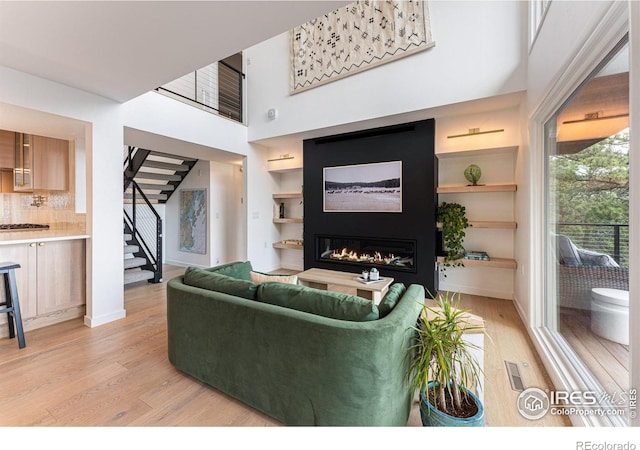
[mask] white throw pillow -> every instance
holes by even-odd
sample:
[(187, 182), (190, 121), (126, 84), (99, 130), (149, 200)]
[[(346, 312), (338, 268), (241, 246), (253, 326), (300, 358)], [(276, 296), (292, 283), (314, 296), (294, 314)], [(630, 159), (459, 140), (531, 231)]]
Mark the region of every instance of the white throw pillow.
[(250, 273), (251, 281), (255, 283), (260, 284), (264, 282), (278, 282), (290, 284), (298, 284), (298, 279), (297, 275), (287, 275), (265, 274), (257, 272), (251, 271)]

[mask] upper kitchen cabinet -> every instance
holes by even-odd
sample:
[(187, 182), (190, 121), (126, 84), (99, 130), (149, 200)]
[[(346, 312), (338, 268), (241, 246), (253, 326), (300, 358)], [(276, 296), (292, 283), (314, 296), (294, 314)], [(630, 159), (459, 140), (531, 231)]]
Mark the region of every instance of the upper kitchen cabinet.
[(5, 168), (0, 168), (0, 193), (10, 193), (14, 192), (13, 182), (13, 170)]
[(5, 168), (13, 169), (15, 166), (15, 156), (16, 134), (15, 132), (6, 130), (0, 130), (0, 169)]
[(69, 141), (35, 135), (19, 134), (15, 148), (14, 190), (19, 191), (48, 190), (68, 190), (69, 152)]
[(42, 189), (68, 191), (69, 187), (68, 185), (69, 159), (69, 141), (65, 140), (39, 136), (33, 136), (33, 171), (34, 189)]

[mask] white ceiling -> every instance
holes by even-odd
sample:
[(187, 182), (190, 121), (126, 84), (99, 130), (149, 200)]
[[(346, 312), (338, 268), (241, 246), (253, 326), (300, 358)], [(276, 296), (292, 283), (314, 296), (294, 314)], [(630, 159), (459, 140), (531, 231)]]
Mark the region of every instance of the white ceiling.
[(197, 69), (224, 58), (343, 5), (349, 1), (149, 1), (127, 2), (101, 1), (4, 1), (0, 2), (0, 65), (5, 66), (93, 93), (120, 102), (124, 102)]

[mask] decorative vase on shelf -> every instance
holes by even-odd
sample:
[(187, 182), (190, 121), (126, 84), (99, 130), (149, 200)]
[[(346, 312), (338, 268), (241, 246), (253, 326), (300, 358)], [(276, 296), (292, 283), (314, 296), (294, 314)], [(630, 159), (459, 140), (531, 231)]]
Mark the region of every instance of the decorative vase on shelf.
[(285, 207), (283, 201), (281, 204), (280, 202), (279, 213), (279, 217), (280, 219), (284, 219), (285, 217)]
[(470, 164), (464, 171), (464, 175), (467, 180), (472, 184), (470, 185), (476, 186), (480, 178), (482, 173), (480, 167), (475, 164)]

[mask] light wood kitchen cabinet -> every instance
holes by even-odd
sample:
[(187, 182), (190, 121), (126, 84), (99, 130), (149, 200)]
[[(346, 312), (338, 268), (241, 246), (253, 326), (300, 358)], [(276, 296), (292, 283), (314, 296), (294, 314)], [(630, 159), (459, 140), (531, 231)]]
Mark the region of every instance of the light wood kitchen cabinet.
[(14, 190), (19, 191), (48, 190), (68, 190), (69, 154), (69, 141), (35, 135), (21, 134), (19, 138), (19, 143), (16, 147), (15, 154), (15, 171)]
[(0, 130), (0, 168), (15, 168), (15, 132), (10, 131), (6, 130)]
[[(6, 245), (0, 245), (0, 251), (3, 260), (19, 263), (21, 267), (15, 271), (21, 311), (25, 329), (32, 329), (80, 316), (75, 310), (69, 314), (64, 311), (86, 304), (86, 292), (85, 239), (74, 239), (69, 240), (35, 242)], [(6, 329), (6, 314), (0, 316), (0, 336)], [(4, 301), (4, 281), (0, 278), (0, 301)]]
[(58, 139), (39, 136), (33, 136), (33, 173), (34, 189), (62, 190), (64, 191), (68, 190), (69, 152), (69, 141)]
[(13, 185), (13, 170), (8, 169), (4, 168), (0, 168), (0, 193), (10, 193), (14, 192)]
[(66, 240), (64, 241), (37, 242), (37, 314), (41, 315), (85, 304), (85, 240)]
[[(21, 312), (23, 320), (37, 316), (36, 291), (36, 248), (35, 244), (16, 244), (0, 246), (0, 251), (3, 261), (18, 263), (21, 267), (14, 270), (16, 281)], [(5, 300), (5, 294), (4, 277), (0, 277), (0, 298), (3, 303)], [(0, 320), (0, 324), (4, 325), (6, 322), (6, 315), (2, 314)]]

